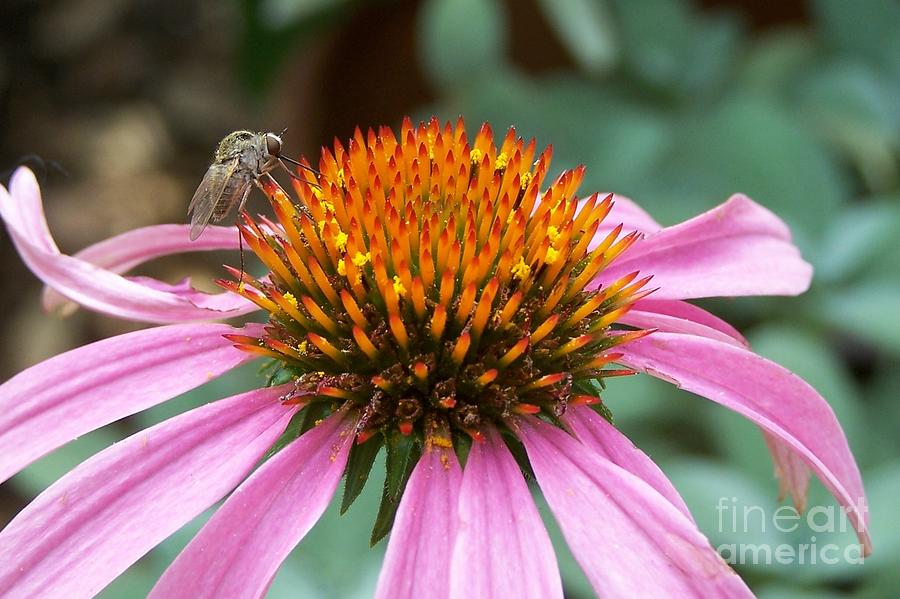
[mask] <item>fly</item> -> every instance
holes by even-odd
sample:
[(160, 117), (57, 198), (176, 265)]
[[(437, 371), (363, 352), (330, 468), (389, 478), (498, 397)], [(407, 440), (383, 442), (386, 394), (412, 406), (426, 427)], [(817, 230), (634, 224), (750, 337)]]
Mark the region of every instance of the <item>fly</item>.
[[(199, 237), (210, 222), (220, 222), (226, 217), (234, 206), (238, 205), (238, 212), (243, 208), (253, 184), (259, 185), (259, 179), (279, 165), (293, 177), (299, 179), (284, 163), (289, 163), (318, 174), (315, 170), (281, 154), (282, 146), (281, 136), (271, 133), (256, 133), (249, 131), (235, 131), (226, 136), (218, 145), (212, 162), (193, 196), (188, 209), (191, 224), (190, 237), (192, 241)], [(304, 179), (299, 180), (316, 185)]]

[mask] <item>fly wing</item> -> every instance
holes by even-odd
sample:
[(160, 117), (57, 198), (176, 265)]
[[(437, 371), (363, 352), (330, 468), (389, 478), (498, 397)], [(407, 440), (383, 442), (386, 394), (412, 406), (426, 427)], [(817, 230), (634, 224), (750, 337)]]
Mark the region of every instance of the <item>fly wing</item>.
[(190, 237), (192, 241), (199, 237), (209, 222), (220, 203), (227, 203), (229, 208), (234, 200), (240, 198), (228, 198), (224, 197), (229, 182), (238, 164), (238, 157), (226, 163), (211, 165), (205, 174), (200, 184), (195, 192), (189, 205), (188, 212), (191, 217), (191, 228)]

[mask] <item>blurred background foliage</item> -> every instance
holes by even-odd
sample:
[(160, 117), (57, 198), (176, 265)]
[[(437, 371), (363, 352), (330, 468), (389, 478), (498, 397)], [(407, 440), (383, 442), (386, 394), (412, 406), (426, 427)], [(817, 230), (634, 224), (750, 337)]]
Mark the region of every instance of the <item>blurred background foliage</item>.
[[(184, 1), (74, 0), (51, 2), (9, 0), (0, 9), (0, 170), (28, 161), (42, 176), (50, 225), (64, 251), (73, 251), (110, 235), (153, 222), (178, 222), (219, 138), (232, 129), (287, 130), (287, 151), (314, 157), (320, 146), (350, 135), (354, 126), (397, 125), (402, 115), (465, 117), (471, 129), (487, 119), (498, 133), (514, 124), (521, 134), (555, 146), (554, 170), (587, 164), (584, 191), (609, 190), (633, 197), (664, 224), (676, 223), (743, 191), (785, 218), (817, 273), (812, 290), (800, 298), (720, 300), (703, 303), (745, 331), (756, 350), (801, 374), (829, 400), (840, 418), (863, 471), (871, 505), (875, 554), (863, 564), (738, 566), (760, 597), (893, 597), (900, 586), (900, 401), (900, 14), (896, 0), (737, 1), (635, 0), (282, 0)], [(719, 531), (714, 508), (721, 496), (773, 512), (778, 505), (770, 460), (758, 431), (735, 415), (651, 379), (614, 380), (605, 396), (621, 429), (660, 463), (679, 488), (712, 543), (808, 543), (815, 532), (805, 527), (789, 535), (773, 530)], [(270, 597), (370, 597), (385, 547), (366, 547), (381, 482), (373, 479), (356, 505), (343, 518), (332, 509), (280, 571)], [(39, 287), (3, 236), (1, 267), (0, 379), (60, 351), (135, 327), (81, 311), (62, 323), (40, 312)], [(73, 465), (124, 435), (184, 410), (258, 383), (258, 365), (251, 365), (167, 404), (84, 437), (37, 463), (0, 489), (0, 524)], [(106, 598), (141, 596), (206, 517), (161, 545), (105, 591)], [(230, 254), (161, 259), (145, 272), (175, 281), (189, 272), (198, 286), (208, 286)], [(592, 596), (549, 518), (570, 598)], [(813, 483), (810, 505), (833, 505), (819, 483)], [(817, 536), (817, 543), (852, 543), (850, 533)]]

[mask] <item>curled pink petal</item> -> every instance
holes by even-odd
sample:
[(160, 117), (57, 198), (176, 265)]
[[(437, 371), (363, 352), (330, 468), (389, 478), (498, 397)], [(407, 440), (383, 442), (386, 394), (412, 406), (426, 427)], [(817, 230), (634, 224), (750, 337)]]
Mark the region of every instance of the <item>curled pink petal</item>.
[[(208, 226), (201, 237), (191, 243), (189, 237), (190, 225), (167, 224), (140, 228), (113, 237), (92, 245), (76, 253), (73, 257), (117, 274), (122, 274), (139, 265), (159, 257), (195, 251), (229, 250), (238, 248), (238, 233), (236, 227)], [(61, 313), (69, 313), (74, 305), (52, 287), (45, 287), (43, 294), (43, 305), (46, 310)]]
[(647, 483), (668, 500), (688, 518), (693, 521), (692, 515), (678, 492), (658, 466), (615, 427), (592, 409), (583, 406), (569, 409), (561, 420), (571, 429), (578, 439), (597, 454), (637, 476)]
[(410, 599), (422, 597), (446, 597), (449, 591), (451, 558), (458, 520), (457, 512), (459, 491), (462, 475), (454, 450), (436, 446), (428, 446), (414, 469), (402, 497), (393, 526), (375, 594), (376, 599)]
[(532, 418), (520, 420), (518, 434), (524, 444), (539, 485), (574, 555), (599, 597), (752, 597), (750, 590), (716, 552), (691, 520), (662, 495), (641, 479), (592, 451), (558, 428)]
[(601, 273), (594, 285), (611, 281), (635, 271), (653, 275), (652, 286), (660, 288), (653, 294), (653, 299), (684, 299), (719, 296), (773, 295), (796, 295), (805, 291), (811, 282), (812, 267), (802, 259), (785, 224), (768, 210), (743, 195), (735, 195), (723, 204), (692, 219), (650, 235), (634, 244)]
[(242, 598), (258, 598), (264, 595), (281, 563), (312, 527), (327, 507), (342, 476), (353, 437), (352, 424), (343, 413), (337, 413), (292, 442), (267, 461), (235, 491), (169, 567), (149, 596), (165, 599), (217, 597)]
[(224, 496), (241, 481), (284, 430), (293, 412), (278, 401), (286, 387), (257, 390), (203, 406), (133, 435), (87, 460), (38, 496), (0, 534), (0, 595), (14, 597), (68, 598), (93, 596), (154, 546)]
[(744, 347), (750, 346), (743, 336), (729, 324), (697, 306), (679, 300), (641, 300), (635, 304), (633, 308), (619, 319), (619, 323), (641, 328), (696, 335), (710, 338)]
[[(730, 408), (751, 420), (779, 442), (773, 453), (779, 468), (789, 468), (789, 478), (799, 481), (794, 464), (778, 457), (788, 448), (811, 468), (846, 510), (867, 552), (871, 549), (871, 543), (868, 531), (868, 508), (859, 471), (844, 434), (830, 406), (810, 385), (786, 369), (743, 348), (711, 339), (674, 333), (657, 332), (646, 338), (623, 345), (620, 350), (624, 355), (618, 362), (657, 377)], [(790, 483), (792, 491), (800, 488), (794, 483)]]
[(497, 432), (492, 430), (486, 433), (484, 443), (474, 443), (468, 455), (459, 496), (459, 521), (451, 568), (450, 597), (462, 599), (473, 597), (507, 597), (543, 599), (563, 596), (562, 585), (552, 545), (519, 467)]
[(47, 251), (55, 253), (60, 253), (50, 233), (43, 210), (40, 188), (32, 171), (26, 167), (21, 167), (16, 170), (11, 178), (9, 193), (0, 185), (0, 217), (8, 223), (14, 223), (35, 244)]
[(222, 335), (228, 333), (256, 334), (261, 331), (261, 325), (250, 325), (242, 330), (220, 324), (203, 323), (186, 325), (174, 325), (143, 330), (96, 342), (54, 357), (21, 372), (0, 386), (0, 483), (41, 456), (85, 433), (165, 401), (202, 384), (253, 358), (252, 354), (238, 350)]
[(15, 195), (11, 195), (0, 186), (0, 215), (6, 223), (10, 235), (23, 260), (32, 272), (45, 283), (76, 303), (100, 312), (135, 321), (157, 323), (182, 322), (226, 318), (248, 313), (257, 309), (252, 303), (231, 293), (222, 298), (207, 296), (215, 299), (199, 301), (145, 286), (105, 269), (59, 252), (49, 234), (40, 204), (40, 190), (31, 170), (20, 168), (15, 173), (11, 187)]

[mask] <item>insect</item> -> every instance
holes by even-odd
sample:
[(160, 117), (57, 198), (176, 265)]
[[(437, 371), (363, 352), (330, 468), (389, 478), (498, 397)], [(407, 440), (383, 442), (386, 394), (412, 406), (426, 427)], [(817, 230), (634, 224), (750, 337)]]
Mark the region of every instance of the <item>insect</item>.
[(305, 179), (300, 179), (286, 166), (285, 162), (301, 167), (318, 175), (317, 171), (281, 154), (282, 146), (281, 137), (272, 132), (256, 133), (249, 131), (236, 131), (229, 134), (219, 143), (212, 162), (193, 196), (188, 209), (191, 224), (190, 237), (192, 241), (199, 237), (210, 222), (218, 222), (224, 219), (236, 204), (239, 211), (243, 208), (253, 184), (259, 185), (259, 178), (268, 173), (279, 165), (293, 177), (308, 183)]

